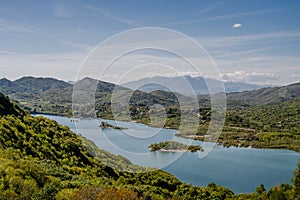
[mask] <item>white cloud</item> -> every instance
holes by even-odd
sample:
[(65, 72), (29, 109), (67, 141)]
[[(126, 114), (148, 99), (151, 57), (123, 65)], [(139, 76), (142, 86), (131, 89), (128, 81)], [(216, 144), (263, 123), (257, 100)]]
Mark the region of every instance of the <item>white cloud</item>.
[(270, 81), (278, 79), (278, 77), (277, 75), (273, 73), (257, 72), (252, 72), (238, 71), (234, 71), (236, 72), (226, 73), (225, 73), (221, 75), (223, 80), (226, 81), (240, 82), (259, 83), (263, 83), (261, 84), (268, 83)]
[(234, 28), (238, 28), (242, 27), (242, 24), (240, 23), (235, 23), (235, 25), (234, 23), (232, 27)]

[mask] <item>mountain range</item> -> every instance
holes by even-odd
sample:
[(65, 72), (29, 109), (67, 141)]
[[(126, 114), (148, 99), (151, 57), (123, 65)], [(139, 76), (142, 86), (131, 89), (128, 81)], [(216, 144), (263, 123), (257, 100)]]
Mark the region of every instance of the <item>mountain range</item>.
[[(31, 111), (38, 110), (42, 112), (46, 112), (50, 110), (57, 114), (67, 113), (71, 114), (73, 87), (80, 88), (83, 92), (87, 88), (97, 84), (95, 92), (96, 104), (100, 109), (102, 109), (111, 103), (112, 92), (118, 90), (119, 92), (118, 101), (123, 101), (127, 98), (130, 98), (130, 104), (135, 105), (150, 106), (155, 104), (159, 104), (165, 106), (178, 106), (178, 99), (185, 102), (188, 104), (194, 104), (197, 100), (173, 91), (157, 90), (150, 92), (146, 92), (138, 90), (134, 91), (126, 87), (90, 78), (85, 78), (75, 83), (74, 85), (63, 81), (52, 78), (23, 77), (17, 80), (13, 81), (4, 78), (0, 80), (0, 92), (21, 103), (26, 108)], [(271, 87), (261, 88), (257, 90), (240, 92), (227, 93), (227, 102), (229, 106), (241, 106), (265, 104), (282, 102), (291, 99), (300, 95), (300, 83), (296, 83), (290, 85), (278, 87)], [(210, 103), (210, 96), (207, 94), (198, 95), (198, 101), (201, 106), (209, 107)], [(132, 94), (130, 97), (127, 95)]]
[[(207, 94), (211, 93), (208, 88), (208, 86), (216, 86), (221, 84), (219, 83), (224, 83), (224, 88), (226, 93), (247, 91), (256, 90), (265, 87), (269, 87), (266, 85), (257, 85), (239, 82), (221, 82), (218, 80), (209, 78), (197, 77), (186, 76), (170, 77), (157, 76), (149, 78), (144, 78), (139, 80), (126, 83), (122, 85), (131, 89), (138, 89), (145, 92), (149, 92), (157, 90), (171, 91), (179, 93), (185, 95), (189, 96), (194, 94), (198, 95), (203, 94)], [(213, 89), (214, 93), (223, 92), (222, 88), (209, 88)]]

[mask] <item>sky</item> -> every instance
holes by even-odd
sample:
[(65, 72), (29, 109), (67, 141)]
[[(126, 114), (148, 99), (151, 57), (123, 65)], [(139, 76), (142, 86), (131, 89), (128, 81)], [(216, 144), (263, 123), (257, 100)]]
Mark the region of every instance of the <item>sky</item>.
[[(220, 78), (226, 81), (234, 81), (258, 84), (285, 85), (300, 81), (300, 2), (296, 0), (263, 0), (244, 1), (236, 0), (211, 1), (198, 0), (178, 1), (156, 0), (148, 1), (142, 0), (112, 1), (80, 0), (47, 0), (43, 1), (35, 0), (12, 0), (0, 2), (0, 78), (6, 78), (14, 80), (24, 76), (52, 77), (67, 81), (76, 80), (84, 62), (94, 48), (99, 44), (114, 35), (132, 29), (146, 27), (157, 27), (173, 30), (183, 34), (198, 42), (205, 50), (218, 68)], [(149, 57), (157, 62), (168, 57), (169, 66), (179, 64), (178, 59), (156, 52), (141, 51), (127, 56), (127, 65), (131, 64), (128, 60), (137, 60), (143, 64)], [(205, 76), (205, 73), (198, 74), (186, 68), (177, 73), (171, 73), (167, 70), (159, 70), (159, 66), (155, 66), (152, 73), (140, 73), (141, 75), (128, 76), (127, 81), (157, 75), (173, 76), (178, 75)], [(178, 49), (187, 48), (187, 43), (168, 40), (162, 37), (163, 42), (172, 45), (176, 44)], [(94, 72), (90, 71), (86, 75), (97, 78)], [(116, 72), (112, 70), (110, 74), (112, 75)]]

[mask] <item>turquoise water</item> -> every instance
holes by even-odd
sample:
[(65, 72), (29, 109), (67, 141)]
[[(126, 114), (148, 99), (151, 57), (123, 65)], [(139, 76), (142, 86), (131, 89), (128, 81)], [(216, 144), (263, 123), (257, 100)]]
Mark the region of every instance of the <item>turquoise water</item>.
[[(96, 145), (113, 153), (122, 155), (130, 159), (132, 163), (143, 166), (156, 167), (160, 168), (174, 175), (179, 179), (184, 182), (200, 186), (205, 186), (212, 182), (226, 187), (232, 190), (236, 193), (246, 193), (253, 192), (258, 185), (262, 183), (268, 188), (277, 184), (288, 183), (293, 176), (293, 172), (296, 168), (298, 159), (300, 159), (300, 154), (296, 152), (287, 150), (258, 149), (233, 147), (229, 148), (225, 148), (221, 146), (217, 146), (203, 158), (199, 158), (202, 153), (192, 153), (188, 152), (182, 153), (149, 152), (148, 146), (152, 143), (168, 140), (173, 140), (188, 144), (192, 142), (202, 145), (206, 152), (208, 143), (203, 143), (181, 138), (174, 136), (175, 132), (174, 130), (152, 128), (142, 124), (130, 122), (118, 122), (118, 126), (128, 128), (127, 130), (103, 129), (98, 127), (101, 120), (91, 120), (85, 119), (75, 123), (68, 118), (48, 115), (43, 116), (55, 120), (63, 125), (69, 126), (75, 133), (79, 133), (85, 137), (95, 142)], [(114, 124), (115, 122), (107, 120), (103, 120)]]

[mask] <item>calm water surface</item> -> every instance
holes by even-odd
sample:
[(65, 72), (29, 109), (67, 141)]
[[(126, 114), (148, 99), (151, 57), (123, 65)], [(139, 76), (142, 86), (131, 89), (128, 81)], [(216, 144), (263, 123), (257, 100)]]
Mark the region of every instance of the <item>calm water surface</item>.
[[(112, 124), (116, 123), (109, 120), (92, 120), (84, 119), (75, 123), (69, 118), (47, 115), (43, 116), (55, 120), (59, 123), (67, 126), (76, 133), (79, 133), (85, 137), (95, 142), (97, 146), (113, 153), (122, 155), (130, 159), (132, 163), (143, 166), (156, 167), (160, 168), (174, 175), (179, 179), (184, 182), (200, 186), (205, 186), (212, 182), (226, 187), (232, 190), (236, 193), (248, 193), (253, 192), (258, 185), (262, 183), (268, 188), (277, 184), (289, 182), (297, 165), (297, 161), (300, 157), (299, 153), (287, 150), (254, 149), (250, 148), (226, 148), (219, 146), (215, 147), (206, 157), (200, 159), (198, 153), (179, 153), (149, 152), (148, 146), (152, 143), (168, 140), (173, 140), (188, 144), (195, 141), (174, 136), (175, 132), (174, 130), (152, 128), (142, 124), (130, 122), (118, 122), (118, 125), (129, 129), (125, 130), (107, 129), (103, 130), (98, 127), (101, 121), (107, 121)], [(208, 143), (195, 142), (205, 147)]]

